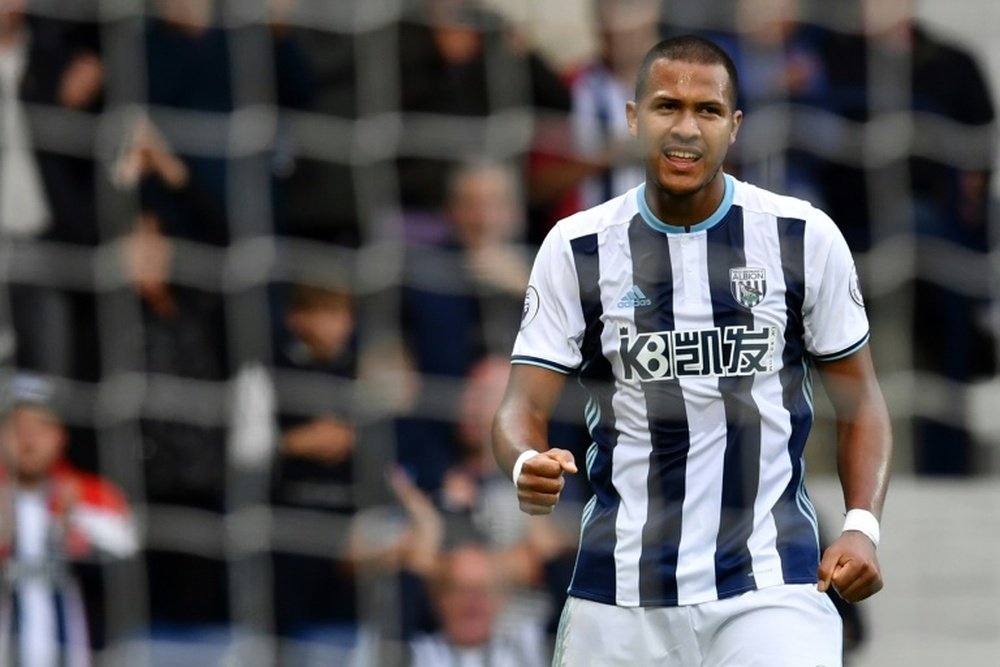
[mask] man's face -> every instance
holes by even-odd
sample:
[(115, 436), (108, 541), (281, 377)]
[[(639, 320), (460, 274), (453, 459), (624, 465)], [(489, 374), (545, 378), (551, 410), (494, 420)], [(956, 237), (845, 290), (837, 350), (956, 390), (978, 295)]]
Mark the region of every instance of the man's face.
[(865, 0), (862, 4), (862, 17), (865, 34), (876, 36), (882, 35), (899, 27), (909, 24), (914, 14), (913, 0)]
[(515, 185), (506, 171), (497, 167), (486, 167), (468, 171), (457, 178), (449, 197), (448, 208), (449, 217), (459, 241), (465, 248), (474, 250), (508, 240), (517, 235), (521, 222)]
[(718, 175), (730, 145), (735, 141), (742, 118), (742, 112), (733, 109), (731, 86), (726, 68), (720, 64), (711, 65), (664, 59), (659, 59), (652, 64), (641, 99), (628, 103), (627, 114), (631, 134), (638, 139), (645, 161), (647, 183), (658, 185), (661, 190), (670, 196), (687, 196), (699, 192)]
[(36, 407), (23, 406), (13, 409), (3, 422), (1, 434), (4, 459), (20, 482), (27, 484), (34, 484), (44, 479), (62, 455), (67, 435), (62, 425), (52, 413), (45, 409)]
[(211, 23), (215, 0), (157, 0), (157, 4), (160, 14), (167, 22), (172, 23), (194, 34), (201, 34)]
[(651, 41), (656, 41), (661, 8), (659, 0), (603, 0), (597, 4), (597, 25), (599, 32), (601, 56), (605, 63), (622, 75), (628, 72), (630, 78), (634, 78), (634, 74), (642, 60)]
[(306, 308), (293, 309), (288, 315), (288, 324), (293, 333), (310, 348), (313, 354), (324, 360), (331, 360), (342, 354), (349, 346), (354, 330), (355, 321), (352, 301), (348, 295), (331, 294), (324, 299)]
[(5, 36), (13, 33), (20, 29), (22, 24), (26, 7), (26, 0), (0, 0), (0, 36)]
[(435, 600), (442, 631), (452, 645), (468, 648), (480, 646), (489, 641), (498, 615), (501, 609), (503, 598), (496, 563), (484, 552), (475, 548), (460, 548), (451, 554), (442, 566), (446, 571), (435, 590)]

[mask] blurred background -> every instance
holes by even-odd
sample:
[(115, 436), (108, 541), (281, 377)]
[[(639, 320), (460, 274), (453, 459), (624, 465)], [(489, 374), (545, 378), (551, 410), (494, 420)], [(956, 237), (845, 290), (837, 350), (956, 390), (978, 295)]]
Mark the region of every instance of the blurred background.
[[(16, 665), (440, 665), (498, 655), (498, 664), (545, 665), (573, 559), (586, 480), (572, 479), (554, 516), (527, 519), (489, 453), (489, 423), (503, 387), (534, 250), (557, 219), (626, 190), (643, 179), (628, 144), (623, 112), (642, 54), (661, 37), (695, 31), (720, 41), (740, 67), (745, 121), (726, 170), (764, 187), (809, 199), (832, 216), (855, 252), (873, 332), (872, 347), (896, 429), (894, 477), (882, 523), (883, 593), (843, 611), (848, 665), (994, 665), (1000, 643), (1000, 387), (1000, 203), (995, 102), (1000, 83), (1000, 5), (992, 0), (559, 0), (0, 0), (0, 359), (2, 411), (0, 663)], [(807, 461), (825, 535), (836, 534), (842, 513), (830, 412), (820, 399)], [(550, 440), (582, 455), (587, 445), (580, 397), (571, 388), (558, 410)]]

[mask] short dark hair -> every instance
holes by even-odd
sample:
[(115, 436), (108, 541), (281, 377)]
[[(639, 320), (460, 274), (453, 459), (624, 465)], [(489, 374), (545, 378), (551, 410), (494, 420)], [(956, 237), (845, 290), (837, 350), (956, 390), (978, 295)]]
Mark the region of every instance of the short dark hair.
[(729, 54), (714, 42), (698, 35), (687, 34), (662, 40), (652, 47), (646, 54), (640, 66), (636, 77), (635, 96), (636, 102), (641, 98), (645, 90), (652, 65), (657, 61), (663, 59), (710, 65), (723, 65), (727, 72), (730, 83), (730, 101), (733, 109), (736, 109), (739, 97), (739, 78), (735, 64)]
[(345, 286), (319, 285), (302, 282), (291, 285), (290, 308), (294, 312), (308, 311), (323, 308), (334, 302), (351, 305), (353, 301), (351, 291)]

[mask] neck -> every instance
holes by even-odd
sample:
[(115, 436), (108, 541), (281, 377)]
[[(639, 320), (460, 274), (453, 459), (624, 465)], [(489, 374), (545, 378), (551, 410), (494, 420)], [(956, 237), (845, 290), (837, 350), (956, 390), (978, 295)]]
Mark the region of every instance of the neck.
[(310, 356), (314, 362), (325, 364), (329, 364), (336, 360), (339, 355), (343, 351), (342, 348), (329, 346), (318, 343), (306, 343), (306, 347)]
[(15, 47), (20, 40), (23, 33), (20, 24), (8, 25), (0, 18), (0, 51), (6, 51)]
[(688, 229), (710, 217), (718, 208), (722, 202), (725, 192), (725, 181), (721, 168), (712, 180), (704, 187), (693, 193), (678, 195), (672, 194), (663, 189), (655, 179), (647, 179), (647, 185), (645, 189), (645, 199), (652, 213), (663, 223)]
[(38, 477), (19, 475), (17, 481), (18, 488), (23, 491), (35, 491), (42, 487), (46, 478), (44, 476)]
[(913, 42), (913, 27), (911, 23), (902, 21), (885, 28), (877, 32), (873, 36), (877, 43), (884, 47), (901, 50), (909, 49)]

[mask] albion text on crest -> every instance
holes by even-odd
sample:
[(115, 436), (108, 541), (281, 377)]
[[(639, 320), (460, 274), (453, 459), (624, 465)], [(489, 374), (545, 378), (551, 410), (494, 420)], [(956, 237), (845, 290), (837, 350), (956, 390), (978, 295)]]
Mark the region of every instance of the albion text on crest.
[(766, 269), (754, 267), (739, 267), (730, 269), (730, 279), (731, 293), (736, 301), (747, 308), (752, 308), (762, 301), (766, 293)]

